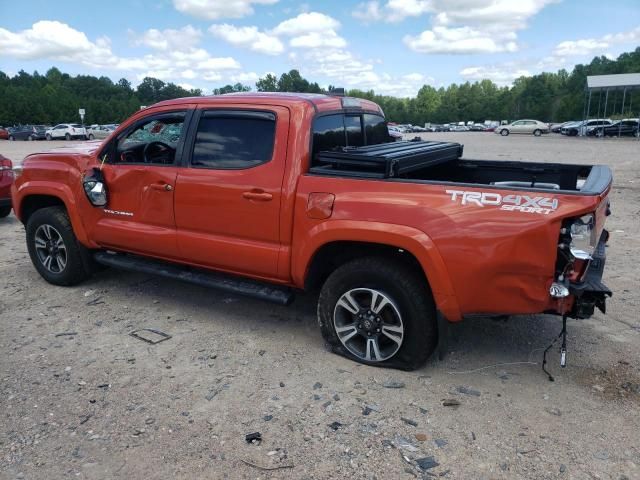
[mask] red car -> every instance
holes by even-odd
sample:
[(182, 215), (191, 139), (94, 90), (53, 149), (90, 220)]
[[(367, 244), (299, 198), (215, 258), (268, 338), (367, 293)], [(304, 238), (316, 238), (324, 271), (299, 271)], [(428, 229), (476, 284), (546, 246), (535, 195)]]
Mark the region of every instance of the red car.
[(0, 127), (0, 139), (7, 140), (8, 140), (9, 136), (9, 134), (8, 130), (3, 127)]
[(11, 160), (1, 155), (0, 156), (0, 219), (8, 216), (11, 211), (12, 206), (11, 199), (11, 186), (14, 180), (14, 174), (12, 168), (13, 166)]

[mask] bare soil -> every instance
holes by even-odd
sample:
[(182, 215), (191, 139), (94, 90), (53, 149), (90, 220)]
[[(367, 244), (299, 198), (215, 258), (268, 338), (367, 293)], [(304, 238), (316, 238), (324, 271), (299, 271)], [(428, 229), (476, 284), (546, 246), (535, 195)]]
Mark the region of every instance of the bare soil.
[[(310, 479), (348, 478), (359, 479), (433, 478), (466, 479), (640, 479), (640, 273), (640, 142), (632, 140), (513, 136), (505, 138), (488, 133), (442, 133), (423, 136), (465, 143), (465, 157), (607, 164), (614, 170), (615, 185), (611, 195), (613, 214), (607, 221), (611, 236), (605, 280), (614, 292), (606, 316), (599, 313), (587, 321), (569, 320), (569, 365), (561, 370), (556, 346), (551, 350), (549, 367), (556, 380), (551, 383), (541, 371), (542, 350), (558, 335), (562, 323), (556, 316), (522, 316), (503, 321), (475, 319), (451, 326), (448, 353), (443, 361), (433, 359), (418, 372), (401, 372), (361, 366), (326, 351), (316, 323), (314, 294), (301, 295), (288, 309), (145, 275), (106, 270), (76, 288), (56, 288), (44, 282), (32, 267), (26, 251), (23, 226), (12, 216), (0, 221), (0, 477), (35, 479), (185, 478)], [(0, 152), (18, 163), (27, 153), (67, 142), (0, 142)], [(156, 328), (172, 337), (153, 346), (128, 335), (138, 328)], [(245, 435), (260, 431), (262, 443), (247, 444)]]

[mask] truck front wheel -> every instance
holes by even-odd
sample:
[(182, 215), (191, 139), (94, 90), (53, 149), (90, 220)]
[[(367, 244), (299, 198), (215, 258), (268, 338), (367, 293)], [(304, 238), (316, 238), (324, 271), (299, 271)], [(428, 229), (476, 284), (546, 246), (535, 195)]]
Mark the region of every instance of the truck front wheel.
[(78, 243), (72, 228), (68, 215), (64, 208), (58, 207), (48, 207), (36, 211), (29, 218), (26, 228), (27, 246), (32, 263), (40, 274), (46, 281), (55, 285), (68, 286), (78, 284), (87, 278), (90, 274), (86, 249)]
[(381, 257), (368, 257), (353, 260), (336, 269), (329, 277), (322, 288), (318, 303), (318, 319), (324, 339), (332, 346), (334, 352), (364, 364), (408, 370), (413, 370), (423, 365), (436, 348), (438, 336), (435, 308), (429, 288), (422, 275), (409, 266)]

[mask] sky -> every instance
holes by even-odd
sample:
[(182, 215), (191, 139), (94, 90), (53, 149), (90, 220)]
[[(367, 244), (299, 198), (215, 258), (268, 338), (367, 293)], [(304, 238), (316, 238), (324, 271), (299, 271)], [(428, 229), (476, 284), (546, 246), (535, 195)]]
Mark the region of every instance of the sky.
[(519, 76), (567, 68), (590, 61), (593, 56), (604, 55), (613, 58), (640, 45), (640, 0), (618, 0), (611, 2), (584, 0), (333, 0), (299, 2), (291, 0), (167, 0), (49, 1), (31, 0), (26, 4), (0, 0), (0, 70), (12, 76), (21, 70), (45, 73), (52, 65), (69, 74), (106, 75), (115, 81), (124, 77), (136, 85), (148, 75), (189, 88), (201, 88), (205, 94), (219, 86), (240, 82), (255, 88), (255, 81), (268, 73), (280, 74), (295, 68), (307, 79), (326, 86), (364, 89), (401, 97), (414, 96), (422, 85), (442, 86), (487, 78), (506, 86)]

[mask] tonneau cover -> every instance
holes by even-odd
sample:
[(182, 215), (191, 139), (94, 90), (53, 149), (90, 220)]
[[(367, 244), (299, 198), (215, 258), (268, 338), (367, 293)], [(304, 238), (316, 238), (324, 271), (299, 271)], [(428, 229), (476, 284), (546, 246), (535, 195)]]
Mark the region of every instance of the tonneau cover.
[(460, 158), (463, 152), (463, 145), (457, 143), (422, 141), (402, 141), (359, 147), (344, 147), (338, 150), (319, 152), (316, 156), (311, 172), (344, 176), (364, 176), (374, 178), (386, 178), (397, 177), (410, 172)]

